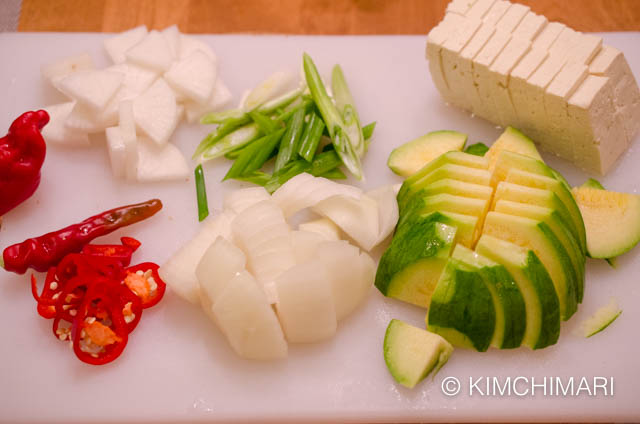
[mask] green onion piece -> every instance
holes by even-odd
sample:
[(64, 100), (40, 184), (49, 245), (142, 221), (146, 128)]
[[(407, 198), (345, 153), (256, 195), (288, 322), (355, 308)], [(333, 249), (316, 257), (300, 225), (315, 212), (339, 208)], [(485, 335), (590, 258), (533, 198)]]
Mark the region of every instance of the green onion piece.
[(258, 138), (261, 134), (256, 123), (251, 123), (239, 128), (220, 139), (201, 155), (204, 160), (213, 159), (222, 156), (231, 151), (235, 150), (248, 144)]
[(361, 157), (365, 154), (366, 148), (358, 114), (356, 109), (355, 104), (340, 65), (335, 65), (332, 71), (332, 86), (333, 96), (337, 109), (341, 112), (345, 126), (345, 128), (349, 135), (348, 139), (352, 144), (354, 151)]
[(254, 109), (264, 114), (270, 114), (278, 109), (283, 108), (287, 106), (296, 100), (301, 96), (303, 91), (301, 88), (297, 88), (278, 97), (268, 101)]
[(200, 120), (200, 124), (220, 124), (230, 119), (238, 119), (242, 118), (247, 114), (241, 109), (231, 109), (226, 111), (216, 112), (211, 112), (203, 116)]
[(466, 147), (465, 152), (470, 154), (480, 156), (484, 156), (485, 154), (489, 149), (485, 144), (479, 142), (468, 146)]
[(354, 144), (349, 138), (349, 132), (345, 126), (342, 115), (335, 106), (328, 94), (315, 65), (309, 55), (305, 53), (303, 56), (303, 62), (306, 81), (312, 96), (324, 120), (331, 138), (342, 161), (352, 174), (353, 173), (360, 180), (363, 176), (359, 156), (353, 149)]
[(209, 150), (212, 146), (221, 141), (223, 138), (237, 130), (243, 126), (251, 122), (251, 118), (247, 115), (240, 118), (230, 118), (226, 120), (216, 128), (216, 130), (208, 135), (200, 143), (191, 159), (195, 159), (202, 155), (205, 151)]
[(331, 150), (318, 154), (311, 164), (310, 174), (314, 176), (321, 176), (326, 173), (330, 171), (339, 167), (343, 163), (338, 155), (334, 150)]
[(304, 160), (298, 160), (289, 162), (286, 166), (279, 171), (274, 173), (271, 179), (265, 185), (265, 187), (269, 193), (273, 193), (282, 185), (287, 181), (297, 175), (309, 170), (310, 164)]
[(298, 151), (301, 157), (302, 157), (309, 162), (311, 162), (317, 150), (319, 142), (320, 142), (325, 125), (321, 117), (314, 112), (313, 111), (303, 134)]
[(347, 177), (339, 168), (335, 168), (335, 169), (328, 171), (320, 176), (325, 178), (338, 180), (342, 180), (347, 178)]
[(268, 134), (274, 131), (278, 128), (278, 124), (267, 116), (257, 111), (250, 111), (249, 115), (253, 121), (257, 124), (263, 134)]
[(369, 140), (372, 136), (376, 126), (376, 122), (375, 121), (363, 127), (362, 128), (363, 138), (364, 136), (365, 141)]
[(209, 214), (207, 197), (205, 184), (205, 180), (202, 166), (200, 163), (195, 169), (195, 178), (197, 199), (198, 209), (198, 214), (199, 222), (203, 221)]
[(285, 131), (285, 129), (281, 129), (255, 141), (243, 148), (241, 154), (233, 164), (223, 179), (223, 181), (231, 178), (235, 178), (250, 173), (257, 170), (266, 162), (273, 151), (277, 146), (280, 139)]
[(303, 108), (298, 108), (291, 118), (284, 134), (281, 139), (278, 154), (276, 159), (274, 171), (277, 172), (296, 157), (298, 149), (298, 142), (302, 133), (304, 123), (305, 109)]
[(249, 174), (236, 177), (234, 179), (242, 181), (250, 182), (263, 187), (272, 179), (272, 175), (259, 171), (255, 171)]
[(224, 156), (226, 159), (233, 160), (237, 159), (241, 154), (244, 149), (249, 146), (245, 146), (231, 151), (225, 154)]

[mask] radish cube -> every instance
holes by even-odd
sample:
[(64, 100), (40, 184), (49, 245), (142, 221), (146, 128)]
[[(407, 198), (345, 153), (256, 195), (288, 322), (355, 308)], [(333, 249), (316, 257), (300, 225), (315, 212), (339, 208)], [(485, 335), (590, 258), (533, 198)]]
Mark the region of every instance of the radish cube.
[(104, 41), (104, 46), (109, 56), (110, 56), (114, 63), (121, 63), (126, 61), (126, 57), (125, 52), (138, 43), (143, 40), (148, 33), (148, 28), (144, 25), (120, 33), (113, 37), (109, 38)]
[(177, 124), (177, 107), (175, 97), (173, 92), (163, 78), (159, 78), (141, 95), (134, 100), (133, 106), (135, 122), (140, 129), (152, 140), (159, 145), (163, 145), (167, 143)]
[(165, 181), (186, 179), (190, 175), (190, 170), (185, 158), (181, 152), (177, 147), (170, 143), (160, 146), (145, 137), (138, 137), (137, 144), (137, 152), (138, 156), (137, 167), (137, 180), (140, 182), (146, 182)]
[(180, 40), (180, 36), (181, 34), (179, 30), (177, 25), (173, 25), (168, 27), (161, 31), (162, 34), (165, 38), (169, 47), (172, 56), (174, 60), (179, 58)]
[(171, 67), (164, 76), (168, 83), (187, 98), (200, 104), (205, 104), (212, 95), (216, 77), (216, 68), (214, 62), (205, 54), (202, 51), (198, 50), (185, 58), (173, 63)]
[(191, 55), (195, 51), (200, 51), (204, 53), (215, 63), (217, 63), (217, 58), (215, 54), (209, 45), (202, 41), (192, 36), (189, 36), (184, 34), (180, 34), (180, 42), (179, 59), (185, 58)]
[(105, 129), (106, 140), (113, 174), (116, 177), (120, 178), (126, 176), (126, 158), (125, 145), (119, 126), (111, 127)]
[(126, 100), (121, 103), (119, 109), (119, 126), (122, 139), (124, 144), (125, 158), (125, 175), (127, 179), (131, 181), (136, 180), (137, 176), (138, 154), (136, 129), (134, 118), (133, 100)]
[(129, 49), (126, 53), (127, 60), (135, 64), (142, 66), (161, 72), (168, 70), (172, 63), (173, 59), (169, 45), (165, 37), (157, 31), (152, 30), (144, 39)]
[(195, 122), (207, 113), (221, 110), (228, 105), (232, 98), (232, 94), (226, 85), (222, 81), (220, 77), (217, 77), (213, 88), (211, 97), (205, 105), (202, 105), (192, 101), (184, 101), (187, 121), (189, 123)]
[(226, 286), (236, 275), (245, 270), (246, 260), (244, 253), (232, 243), (222, 237), (218, 237), (210, 247), (205, 252), (196, 269), (196, 273), (200, 286), (200, 292), (203, 309), (208, 312)]
[(50, 116), (50, 121), (42, 130), (42, 135), (47, 144), (56, 144), (68, 146), (87, 146), (90, 144), (87, 132), (74, 130), (66, 126), (65, 122), (74, 107), (75, 102), (69, 102), (65, 103), (53, 105), (44, 108)]
[(59, 60), (42, 66), (41, 69), (41, 75), (55, 87), (58, 88), (58, 84), (60, 80), (72, 73), (83, 70), (92, 70), (96, 68), (91, 57), (86, 53), (81, 54), (68, 57)]
[(115, 94), (121, 85), (124, 78), (123, 74), (102, 70), (85, 70), (72, 73), (60, 80), (58, 84), (60, 90), (66, 95), (92, 110), (96, 112), (103, 110), (109, 101)]
[(77, 132), (96, 133), (103, 131), (107, 127), (114, 125), (114, 123), (109, 123), (101, 122), (95, 112), (90, 110), (87, 106), (76, 103), (64, 122), (64, 126), (69, 129)]

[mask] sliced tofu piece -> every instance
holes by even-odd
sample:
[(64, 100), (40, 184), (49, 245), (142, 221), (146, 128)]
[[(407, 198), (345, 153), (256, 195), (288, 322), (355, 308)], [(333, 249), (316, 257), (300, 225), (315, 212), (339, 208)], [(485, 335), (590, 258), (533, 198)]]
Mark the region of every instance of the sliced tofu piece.
[(447, 13), (441, 22), (429, 32), (427, 41), (426, 52), (426, 56), (429, 63), (430, 74), (436, 87), (445, 101), (450, 102), (454, 99), (448, 85), (442, 68), (441, 53), (443, 44), (451, 34), (454, 29), (464, 22), (464, 17), (454, 13)]
[(555, 41), (566, 26), (563, 24), (556, 22), (549, 22), (544, 28), (537, 37), (533, 40), (533, 48), (535, 49), (548, 50)]
[(501, 18), (502, 18), (509, 8), (511, 4), (508, 0), (497, 0), (488, 11), (483, 18), (483, 21), (488, 24), (495, 26)]
[(465, 15), (467, 12), (476, 1), (477, 0), (453, 0), (448, 3), (446, 9), (446, 13), (455, 13), (461, 15)]
[(507, 32), (512, 33), (524, 18), (526, 14), (530, 11), (530, 8), (521, 4), (513, 3), (508, 9), (499, 21), (497, 22), (496, 27), (502, 30)]
[(497, 107), (493, 99), (494, 91), (490, 83), (490, 75), (489, 68), (499, 54), (500, 54), (511, 38), (511, 34), (502, 30), (498, 26), (496, 31), (478, 54), (474, 60), (473, 83), (477, 89), (481, 105), (476, 114), (488, 120), (492, 121), (497, 114)]
[(475, 114), (483, 107), (479, 96), (478, 91), (473, 82), (474, 59), (482, 49), (495, 32), (496, 28), (491, 24), (483, 23), (469, 43), (465, 47), (460, 54), (457, 71), (459, 75), (455, 78), (459, 83), (459, 89), (465, 91), (467, 101), (470, 105), (471, 112)]
[(497, 0), (477, 0), (469, 9), (465, 15), (468, 19), (481, 19), (486, 15), (493, 5)]
[(640, 90), (631, 70), (622, 52), (615, 48), (610, 46), (604, 46), (589, 65), (589, 71), (592, 75), (608, 77), (613, 85), (613, 89), (614, 103), (618, 112), (621, 116), (624, 124), (627, 146), (631, 143), (634, 137), (640, 130)]
[(575, 156), (573, 151), (576, 144), (573, 139), (573, 135), (569, 131), (568, 99), (572, 96), (588, 75), (588, 67), (582, 63), (574, 62), (564, 66), (548, 87), (544, 99), (545, 112), (549, 120), (544, 122), (541, 129), (544, 134), (544, 139), (549, 141), (546, 145), (550, 147), (550, 152), (572, 162)]
[(602, 38), (594, 35), (578, 33), (579, 35), (569, 53), (568, 63), (576, 62), (577, 63), (588, 64), (592, 61), (602, 48)]
[(513, 30), (513, 35), (530, 41), (534, 40), (544, 29), (548, 23), (548, 19), (544, 16), (538, 15), (530, 11), (529, 10), (524, 17), (517, 27)]
[(528, 39), (513, 36), (500, 54), (489, 68), (490, 73), (489, 77), (494, 93), (493, 99), (496, 105), (498, 122), (501, 126), (505, 127), (516, 124), (517, 117), (516, 112), (510, 97), (508, 86), (510, 73), (531, 48), (531, 43)]
[[(464, 18), (460, 25), (452, 31), (452, 33), (442, 45), (441, 54), (441, 64), (445, 79), (452, 95), (451, 102), (457, 106), (465, 109), (470, 110), (470, 102), (468, 101), (467, 94), (461, 86), (461, 79), (458, 70), (460, 63), (460, 54), (464, 47), (468, 44), (480, 27), (482, 23), (479, 19), (472, 19)], [(479, 0), (477, 4), (486, 0)]]
[(516, 113), (515, 127), (519, 128), (523, 128), (528, 117), (527, 113), (530, 106), (528, 96), (530, 87), (527, 81), (530, 77), (546, 59), (549, 53), (546, 49), (532, 47), (531, 49), (511, 72), (508, 84), (508, 88), (512, 104)]
[(576, 145), (574, 163), (585, 170), (603, 175), (609, 170), (618, 158), (626, 149), (625, 143), (621, 142), (624, 136), (624, 126), (620, 115), (615, 110), (613, 95), (613, 85), (608, 77), (589, 75), (570, 98), (568, 104), (568, 110), (570, 130), (574, 136)]

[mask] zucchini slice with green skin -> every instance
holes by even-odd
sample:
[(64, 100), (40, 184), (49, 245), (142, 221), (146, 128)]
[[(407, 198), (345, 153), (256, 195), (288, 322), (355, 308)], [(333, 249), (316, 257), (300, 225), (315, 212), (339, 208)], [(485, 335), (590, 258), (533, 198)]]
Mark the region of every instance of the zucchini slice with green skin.
[(623, 193), (587, 187), (573, 188), (573, 194), (583, 216), (587, 233), (587, 250), (590, 257), (604, 259), (619, 256), (635, 247), (640, 240), (640, 196), (627, 193)]
[(485, 155), (488, 159), (492, 170), (499, 156), (503, 151), (507, 151), (519, 154), (541, 161), (543, 161), (533, 141), (517, 129), (509, 126), (504, 131), (498, 139), (494, 142)]
[(596, 334), (601, 332), (609, 326), (621, 315), (622, 311), (618, 306), (615, 299), (611, 298), (608, 304), (598, 309), (594, 315), (584, 321), (581, 326), (582, 331), (585, 338), (588, 338)]
[(466, 143), (467, 139), (467, 135), (456, 131), (443, 130), (429, 133), (406, 143), (396, 148), (390, 153), (387, 164), (392, 171), (398, 175), (405, 177), (409, 177), (421, 169), (428, 163), (435, 159), (444, 153), (451, 151), (461, 151)]
[(440, 368), (445, 365), (453, 351), (453, 346), (440, 336), (396, 319), (392, 319), (387, 328), (383, 344), (384, 359), (390, 373), (397, 382), (406, 387), (412, 388), (431, 373), (437, 373)]

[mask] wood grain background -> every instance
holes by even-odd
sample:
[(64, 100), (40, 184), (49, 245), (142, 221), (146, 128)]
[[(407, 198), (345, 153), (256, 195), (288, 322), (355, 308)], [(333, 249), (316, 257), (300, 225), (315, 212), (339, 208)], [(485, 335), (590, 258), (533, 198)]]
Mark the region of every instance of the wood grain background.
[[(23, 0), (22, 10), (18, 27), (19, 31), (63, 31), (118, 32), (144, 23), (150, 28), (161, 29), (172, 24), (178, 24), (181, 31), (191, 33), (239, 33), (334, 34), (425, 34), (442, 18), (448, 0)], [(584, 31), (640, 31), (640, 0), (515, 0), (531, 7), (534, 12), (547, 16), (550, 20), (564, 23), (577, 30)]]

